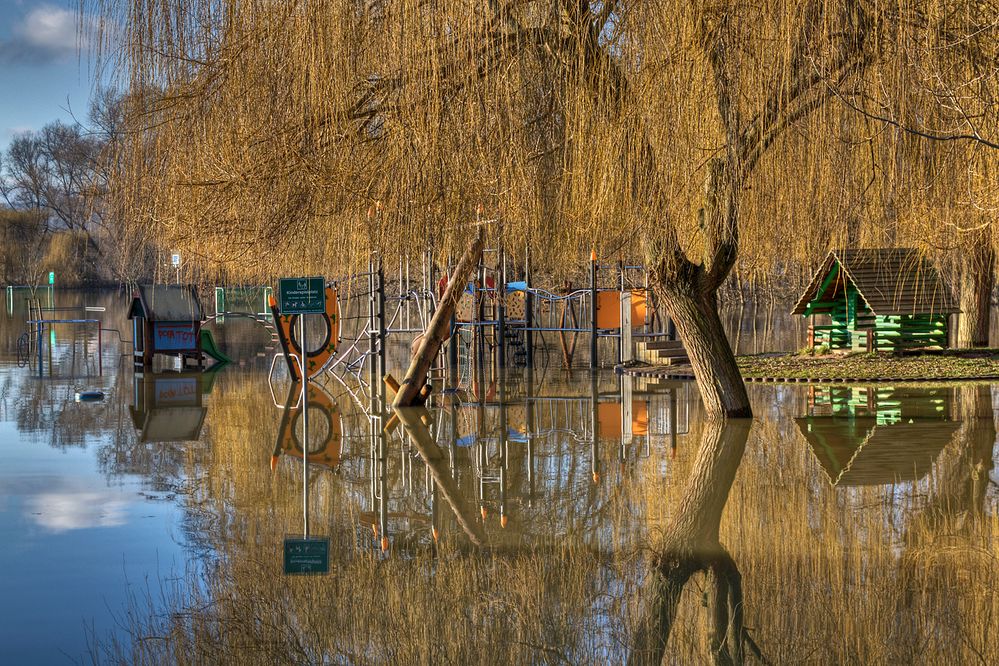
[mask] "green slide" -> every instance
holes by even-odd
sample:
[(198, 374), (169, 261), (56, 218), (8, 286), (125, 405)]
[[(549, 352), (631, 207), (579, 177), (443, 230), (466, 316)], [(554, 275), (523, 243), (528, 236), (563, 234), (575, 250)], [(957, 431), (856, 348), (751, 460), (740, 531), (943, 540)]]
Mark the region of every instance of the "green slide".
[(200, 340), (202, 352), (220, 363), (233, 363), (232, 359), (219, 349), (210, 330), (203, 328), (200, 331)]

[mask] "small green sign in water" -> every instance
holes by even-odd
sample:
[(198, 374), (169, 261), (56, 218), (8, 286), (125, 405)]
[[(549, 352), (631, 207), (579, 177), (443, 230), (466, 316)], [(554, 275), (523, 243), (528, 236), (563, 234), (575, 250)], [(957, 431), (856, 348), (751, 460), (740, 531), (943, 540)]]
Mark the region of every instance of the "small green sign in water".
[(329, 570), (329, 537), (313, 537), (309, 538), (297, 537), (290, 537), (284, 539), (284, 575), (316, 575), (327, 574)]
[(279, 295), (281, 314), (320, 314), (325, 312), (325, 292), (324, 281), (322, 277), (305, 277), (301, 278), (280, 278), (279, 283)]

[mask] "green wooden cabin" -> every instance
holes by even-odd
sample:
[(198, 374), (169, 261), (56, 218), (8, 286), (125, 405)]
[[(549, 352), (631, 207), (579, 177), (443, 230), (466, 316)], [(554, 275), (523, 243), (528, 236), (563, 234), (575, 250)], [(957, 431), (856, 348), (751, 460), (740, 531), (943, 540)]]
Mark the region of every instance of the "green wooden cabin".
[(811, 318), (809, 344), (815, 347), (826, 345), (833, 350), (864, 350), (899, 351), (911, 349), (942, 349), (948, 347), (950, 315), (959, 311), (936, 269), (916, 249), (852, 249), (830, 251), (791, 313)]

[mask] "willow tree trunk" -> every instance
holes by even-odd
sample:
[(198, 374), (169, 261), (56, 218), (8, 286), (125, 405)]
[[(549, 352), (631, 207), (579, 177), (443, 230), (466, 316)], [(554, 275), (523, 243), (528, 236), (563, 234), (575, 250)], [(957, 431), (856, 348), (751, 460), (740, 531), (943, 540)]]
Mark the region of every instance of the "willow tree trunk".
[(988, 238), (982, 238), (980, 242), (974, 243), (968, 252), (967, 261), (962, 272), (960, 291), (960, 305), (961, 313), (958, 317), (957, 346), (963, 348), (988, 347), (991, 309), (991, 295), (994, 287), (995, 253)]
[(714, 417), (747, 418), (752, 416), (747, 392), (733, 352), (724, 330), (718, 311), (716, 293), (714, 289), (702, 287), (698, 280), (685, 284), (679, 281), (656, 285), (657, 295), (664, 304), (688, 355), (707, 414)]

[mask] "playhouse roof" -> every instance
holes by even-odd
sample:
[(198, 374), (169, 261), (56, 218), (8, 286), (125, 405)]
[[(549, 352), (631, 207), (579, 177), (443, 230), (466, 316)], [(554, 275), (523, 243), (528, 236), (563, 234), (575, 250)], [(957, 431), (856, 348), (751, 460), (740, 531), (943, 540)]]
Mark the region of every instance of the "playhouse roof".
[[(804, 314), (811, 301), (830, 301), (842, 297), (845, 289), (844, 275), (855, 288), (873, 313), (879, 315), (947, 314), (959, 312), (945, 284), (932, 264), (916, 250), (911, 248), (849, 249), (834, 250), (829, 253), (794, 308), (792, 314)], [(835, 265), (843, 270), (833, 279), (827, 279)], [(816, 307), (811, 310), (816, 313), (828, 312), (829, 308)]]
[(128, 317), (142, 316), (151, 321), (169, 321), (173, 322), (202, 321), (204, 317), (200, 301), (193, 286), (183, 285), (141, 285), (136, 288)]

